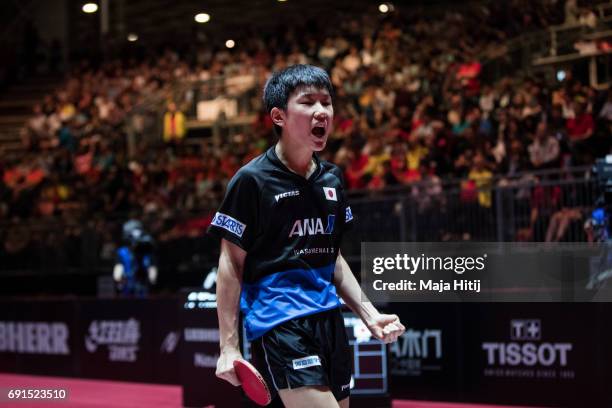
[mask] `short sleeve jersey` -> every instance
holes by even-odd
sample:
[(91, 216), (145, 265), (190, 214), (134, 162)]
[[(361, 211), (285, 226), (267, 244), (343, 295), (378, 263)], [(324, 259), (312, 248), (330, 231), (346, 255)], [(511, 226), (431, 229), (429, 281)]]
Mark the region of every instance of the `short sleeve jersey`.
[(279, 324), (295, 318), (332, 309), (340, 305), (333, 281), (334, 270), (342, 235), (353, 222), (353, 216), (347, 201), (340, 168), (328, 162), (321, 161), (314, 154), (317, 170), (307, 179), (289, 170), (280, 160), (272, 147), (239, 170), (228, 185), (225, 197), (209, 228), (209, 233), (228, 240), (244, 249), (247, 253), (244, 264), (241, 298), (241, 309), (244, 314), (247, 338), (252, 341)]

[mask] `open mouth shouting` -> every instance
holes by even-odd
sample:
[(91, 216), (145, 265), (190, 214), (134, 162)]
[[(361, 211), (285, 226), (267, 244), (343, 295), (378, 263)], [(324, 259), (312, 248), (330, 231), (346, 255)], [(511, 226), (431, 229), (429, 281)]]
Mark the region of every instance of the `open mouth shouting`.
[(321, 124), (320, 124), (313, 126), (311, 133), (315, 136), (319, 138), (323, 138), (325, 136), (326, 130), (325, 125)]

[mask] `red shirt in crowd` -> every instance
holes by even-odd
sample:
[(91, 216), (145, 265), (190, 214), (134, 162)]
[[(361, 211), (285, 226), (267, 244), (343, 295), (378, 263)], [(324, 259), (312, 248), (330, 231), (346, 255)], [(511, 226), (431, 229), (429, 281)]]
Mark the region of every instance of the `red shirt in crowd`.
[(594, 125), (592, 115), (585, 113), (575, 118), (568, 119), (566, 125), (568, 132), (568, 136), (572, 139), (577, 140), (587, 138), (588, 136), (582, 136), (589, 131), (589, 135), (593, 133)]
[(349, 189), (356, 189), (363, 188), (366, 186), (362, 179), (363, 172), (368, 162), (368, 158), (365, 154), (361, 154), (352, 160), (349, 165), (345, 172), (345, 179)]

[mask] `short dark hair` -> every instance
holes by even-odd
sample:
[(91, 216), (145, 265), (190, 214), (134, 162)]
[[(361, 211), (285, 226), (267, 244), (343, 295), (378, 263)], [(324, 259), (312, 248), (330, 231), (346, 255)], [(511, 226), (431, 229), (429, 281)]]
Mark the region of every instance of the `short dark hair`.
[[(297, 88), (311, 86), (327, 90), (332, 98), (334, 98), (334, 90), (329, 76), (324, 69), (311, 65), (300, 64), (290, 66), (274, 73), (268, 80), (265, 85), (263, 93), (263, 105), (268, 115), (274, 107), (285, 110), (290, 96)], [(280, 126), (274, 125), (275, 132), (279, 137), (283, 131)]]

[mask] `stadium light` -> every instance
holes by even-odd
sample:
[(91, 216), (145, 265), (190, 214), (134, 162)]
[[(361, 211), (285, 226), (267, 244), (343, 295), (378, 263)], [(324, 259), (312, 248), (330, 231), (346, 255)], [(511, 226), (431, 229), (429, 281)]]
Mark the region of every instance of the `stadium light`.
[(198, 13), (194, 18), (196, 22), (201, 23), (207, 23), (211, 18), (209, 14), (205, 13)]
[(225, 46), (230, 49), (233, 48), (234, 48), (235, 44), (234, 40), (230, 39), (229, 39), (225, 42)]
[(130, 42), (134, 42), (138, 40), (138, 35), (134, 33), (130, 33), (129, 35), (128, 33), (127, 40)]
[(562, 82), (566, 77), (566, 72), (563, 70), (558, 70), (556, 74), (556, 77), (559, 82)]
[(383, 3), (384, 4), (380, 4), (378, 8), (381, 13), (387, 13), (389, 11), (389, 7), (388, 5)]
[(82, 11), (89, 14), (94, 13), (98, 10), (98, 5), (95, 3), (87, 3), (82, 6)]

